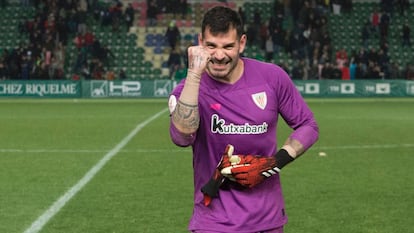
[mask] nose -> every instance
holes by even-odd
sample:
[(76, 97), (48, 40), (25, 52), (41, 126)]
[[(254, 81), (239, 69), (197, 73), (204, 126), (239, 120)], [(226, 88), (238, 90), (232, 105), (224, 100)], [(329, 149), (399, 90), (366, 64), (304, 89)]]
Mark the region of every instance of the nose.
[(225, 54), (224, 51), (221, 50), (221, 49), (217, 49), (213, 52), (212, 56), (214, 59), (219, 61), (224, 59), (225, 58)]

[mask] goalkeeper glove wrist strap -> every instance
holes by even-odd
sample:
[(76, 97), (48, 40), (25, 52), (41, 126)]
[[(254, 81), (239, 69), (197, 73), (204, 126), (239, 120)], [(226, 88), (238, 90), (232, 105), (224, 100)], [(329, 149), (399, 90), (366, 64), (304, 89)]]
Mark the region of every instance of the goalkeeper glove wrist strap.
[(277, 172), (280, 172), (280, 169), (281, 169), (286, 165), (294, 160), (295, 159), (291, 156), (289, 154), (286, 149), (281, 149), (274, 155), (276, 162), (276, 166), (275, 168), (276, 170), (279, 169)]

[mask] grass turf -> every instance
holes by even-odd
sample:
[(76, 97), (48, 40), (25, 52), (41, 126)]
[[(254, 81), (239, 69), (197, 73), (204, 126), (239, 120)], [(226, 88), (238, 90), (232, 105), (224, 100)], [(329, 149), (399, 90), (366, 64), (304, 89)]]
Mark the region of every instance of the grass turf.
[[(282, 180), (289, 220), (285, 232), (358, 233), (405, 233), (411, 231), (411, 219), (414, 219), (413, 207), (414, 177), (410, 174), (414, 163), (412, 133), (414, 126), (414, 99), (406, 98), (385, 99), (369, 98), (365, 99), (307, 99), (320, 125), (320, 139), (307, 153), (283, 170)], [(98, 161), (130, 133), (134, 127), (167, 107), (166, 99), (73, 100), (2, 99), (0, 103), (0, 182), (0, 232), (22, 232), (58, 198), (81, 179)], [(42, 229), (41, 233), (74, 232), (185, 232), (192, 209), (192, 165), (190, 148), (178, 148), (170, 142), (168, 131), (168, 112), (148, 124), (99, 171)], [(283, 142), (290, 131), (281, 121), (278, 139)], [(319, 156), (319, 152), (325, 152), (328, 156)]]

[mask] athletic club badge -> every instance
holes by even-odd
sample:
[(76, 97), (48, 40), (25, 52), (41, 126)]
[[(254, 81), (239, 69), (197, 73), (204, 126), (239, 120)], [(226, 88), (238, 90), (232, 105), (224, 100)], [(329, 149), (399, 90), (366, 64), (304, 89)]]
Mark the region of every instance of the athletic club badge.
[(264, 110), (267, 104), (267, 96), (265, 92), (259, 92), (261, 93), (252, 94), (252, 98), (254, 102), (257, 106), (263, 110)]

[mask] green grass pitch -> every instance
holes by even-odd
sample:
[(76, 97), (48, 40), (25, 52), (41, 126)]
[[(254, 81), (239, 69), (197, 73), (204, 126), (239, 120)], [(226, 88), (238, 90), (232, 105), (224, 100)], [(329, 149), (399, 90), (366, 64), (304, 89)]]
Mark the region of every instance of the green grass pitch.
[[(28, 229), (61, 197), (77, 184), (107, 155), (112, 155), (71, 198), (67, 198), (60, 209), (47, 219), (40, 228), (41, 233), (132, 233), (175, 233), (186, 232), (188, 220), (192, 211), (192, 165), (190, 148), (178, 148), (170, 141), (168, 129), (169, 119), (166, 99), (113, 99), (91, 100), (53, 99), (42, 100), (24, 99), (0, 99), (0, 232), (21, 233)], [(411, 233), (414, 216), (414, 177), (412, 173), (414, 162), (414, 98), (378, 98), (350, 99), (306, 99), (320, 124), (320, 139), (312, 148), (296, 161), (283, 169), (281, 176), (289, 222), (286, 226), (285, 233)], [(279, 142), (284, 141), (290, 131), (282, 121), (279, 127)], [(159, 117), (147, 121), (159, 113)], [(324, 152), (327, 156), (320, 156), (319, 152)]]

